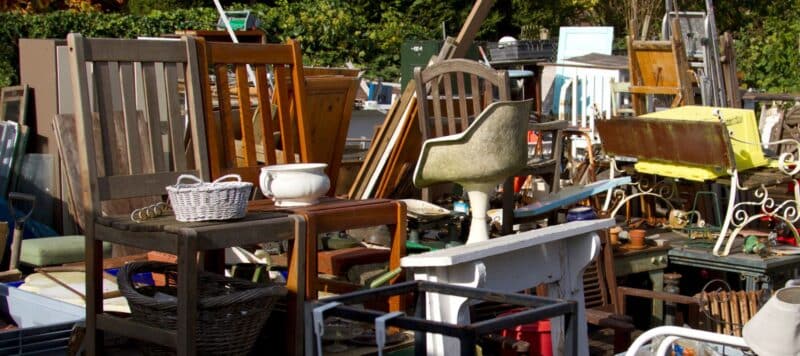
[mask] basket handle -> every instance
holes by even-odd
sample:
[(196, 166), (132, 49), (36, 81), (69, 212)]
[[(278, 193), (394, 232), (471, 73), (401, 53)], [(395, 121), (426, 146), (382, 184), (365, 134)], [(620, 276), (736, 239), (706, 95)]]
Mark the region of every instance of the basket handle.
[(236, 181), (241, 182), (242, 180), (240, 175), (236, 174), (227, 174), (213, 181), (212, 184), (216, 184), (221, 182), (227, 179), (234, 178)]
[(181, 174), (178, 178), (176, 184), (176, 186), (181, 184), (181, 183), (184, 179), (188, 179), (194, 181), (194, 183), (203, 183), (202, 179), (194, 175), (190, 174)]

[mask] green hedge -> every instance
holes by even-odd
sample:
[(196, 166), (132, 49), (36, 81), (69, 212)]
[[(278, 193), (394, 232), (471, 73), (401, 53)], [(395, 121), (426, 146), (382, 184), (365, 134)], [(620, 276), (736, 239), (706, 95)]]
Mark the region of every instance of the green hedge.
[[(348, 62), (367, 71), (366, 76), (387, 78), (393, 80), (399, 78), (399, 61), (400, 45), (405, 38), (425, 38), (430, 35), (418, 25), (403, 19), (403, 15), (394, 10), (388, 9), (379, 16), (379, 21), (369, 23), (366, 17), (348, 1), (314, 0), (291, 1), (279, 0), (272, 7), (261, 4), (247, 5), (261, 21), (270, 42), (284, 41), (288, 37), (302, 41), (305, 65), (330, 66), (343, 66)], [(154, 11), (144, 16), (114, 13), (87, 13), (67, 11), (59, 11), (43, 14), (0, 13), (0, 87), (19, 83), (18, 70), (18, 38), (65, 38), (69, 32), (79, 32), (90, 37), (110, 37), (131, 38), (139, 36), (156, 36), (182, 29), (215, 29), (218, 15), (213, 8), (195, 8), (170, 11)], [(243, 8), (243, 5), (234, 5), (231, 9)]]
[[(440, 22), (446, 20), (449, 35), (454, 35), (464, 18), (469, 9), (471, 1), (434, 0), (394, 1), (340, 0), (273, 0), (270, 5), (263, 4), (233, 5), (230, 9), (249, 8), (260, 20), (270, 42), (279, 42), (289, 38), (301, 40), (306, 65), (339, 66), (349, 63), (365, 70), (367, 78), (399, 79), (400, 49), (403, 40), (440, 38)], [(79, 32), (92, 37), (122, 37), (155, 36), (181, 29), (214, 29), (218, 16), (212, 7), (162, 11), (153, 11), (146, 15), (111, 13), (85, 13), (62, 11), (40, 14), (0, 13), (0, 87), (19, 83), (17, 39), (22, 38), (64, 38), (68, 32)], [(800, 51), (797, 44), (800, 39), (800, 10), (790, 2), (778, 1), (757, 13), (745, 12), (740, 7), (760, 9), (757, 5), (739, 6), (734, 11), (720, 6), (720, 31), (733, 30), (736, 41), (738, 68), (744, 75), (744, 82), (750, 87), (776, 92), (800, 92)], [(519, 29), (508, 28), (508, 18), (512, 17), (517, 27), (533, 10), (517, 6), (513, 11), (507, 10), (520, 2), (515, 0), (499, 0), (481, 30), (480, 39), (493, 40), (502, 35), (519, 33)], [(747, 14), (731, 24), (726, 20), (731, 14)], [(565, 10), (557, 5), (555, 10), (540, 11), (549, 14)]]

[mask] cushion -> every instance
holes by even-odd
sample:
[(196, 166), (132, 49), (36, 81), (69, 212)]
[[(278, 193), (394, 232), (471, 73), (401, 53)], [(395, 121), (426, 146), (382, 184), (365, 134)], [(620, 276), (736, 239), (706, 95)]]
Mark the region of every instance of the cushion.
[[(20, 262), (38, 267), (43, 266), (62, 265), (60, 264), (79, 262), (84, 260), (85, 243), (83, 235), (69, 235), (63, 236), (48, 237), (22, 240)], [(111, 257), (111, 244), (107, 242), (103, 242), (103, 251), (104, 257)]]

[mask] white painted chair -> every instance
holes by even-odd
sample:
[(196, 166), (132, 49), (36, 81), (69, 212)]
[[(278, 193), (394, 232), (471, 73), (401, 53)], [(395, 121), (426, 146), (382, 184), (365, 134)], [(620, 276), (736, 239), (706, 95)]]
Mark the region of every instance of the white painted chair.
[[(502, 292), (515, 292), (544, 283), (548, 284), (549, 297), (577, 301), (579, 308), (577, 319), (578, 342), (572, 349), (577, 356), (588, 355), (588, 347), (583, 288), (583, 271), (591, 260), (599, 253), (601, 246), (597, 231), (611, 227), (615, 222), (611, 219), (572, 222), (451, 248), (405, 257), (401, 260), (401, 266), (413, 270), (414, 279), (496, 290)], [(449, 295), (427, 295), (426, 320), (463, 324), (469, 321), (469, 304), (466, 298)], [(458, 355), (460, 348), (459, 340), (439, 335), (427, 335), (427, 355)], [(553, 318), (551, 324), (554, 354), (565, 355), (564, 323), (562, 318)]]

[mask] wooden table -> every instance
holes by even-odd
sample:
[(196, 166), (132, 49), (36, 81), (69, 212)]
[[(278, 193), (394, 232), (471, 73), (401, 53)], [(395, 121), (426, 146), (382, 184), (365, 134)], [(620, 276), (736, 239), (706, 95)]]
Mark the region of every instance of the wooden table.
[[(661, 246), (649, 245), (645, 248), (640, 250), (628, 249), (623, 245), (614, 251), (614, 262), (615, 274), (617, 277), (624, 276), (636, 273), (647, 272), (650, 279), (653, 285), (653, 290), (658, 292), (663, 291), (663, 283), (664, 269), (667, 267), (669, 246)], [(651, 325), (663, 325), (663, 302), (659, 300), (652, 300)]]
[(759, 255), (742, 253), (741, 247), (734, 246), (732, 253), (726, 256), (715, 256), (709, 248), (696, 247), (689, 244), (689, 239), (684, 238), (671, 241), (673, 247), (669, 252), (669, 260), (671, 264), (708, 269), (739, 274), (745, 282), (745, 289), (748, 291), (762, 289), (774, 290), (783, 286), (786, 281), (796, 277), (800, 269), (800, 255), (759, 257)]
[[(223, 222), (180, 223), (175, 220), (173, 215), (164, 216), (136, 224), (127, 216), (103, 217), (97, 219), (96, 231), (106, 241), (151, 250), (155, 250), (175, 254), (178, 258), (178, 274), (183, 277), (177, 286), (178, 309), (177, 314), (177, 330), (166, 330), (103, 313), (102, 303), (97, 303), (98, 294), (87, 293), (86, 346), (88, 355), (102, 354), (102, 329), (136, 339), (176, 348), (178, 355), (196, 355), (195, 332), (198, 300), (197, 289), (198, 266), (196, 256), (199, 251), (217, 250), (232, 246), (249, 245), (262, 242), (295, 239), (296, 250), (305, 250), (305, 240), (294, 236), (305, 236), (305, 223), (303, 217), (282, 212), (264, 212), (260, 213), (249, 213), (242, 219)], [(86, 284), (102, 278), (102, 258), (87, 258)], [(303, 305), (304, 284), (301, 279), (295, 294), (290, 290), (290, 301)], [(295, 260), (298, 269), (290, 280), (304, 278), (304, 254)], [(87, 256), (97, 254), (102, 240), (87, 241)], [(302, 323), (302, 313), (296, 313), (297, 322)], [(95, 304), (98, 308), (89, 308)], [(299, 341), (294, 347), (299, 347)]]
[[(305, 313), (303, 306), (305, 301), (317, 299), (320, 282), (317, 276), (317, 237), (319, 233), (387, 224), (393, 236), (389, 267), (393, 269), (400, 266), (400, 259), (405, 253), (406, 227), (406, 209), (404, 203), (387, 199), (349, 200), (323, 198), (320, 203), (312, 206), (287, 209), (275, 206), (270, 199), (249, 202), (247, 217), (239, 220), (222, 222), (178, 223), (173, 216), (166, 216), (139, 223), (132, 222), (128, 216), (111, 217), (99, 219), (103, 229), (113, 230), (115, 233), (102, 233), (111, 242), (146, 249), (172, 253), (178, 256), (178, 275), (196, 275), (198, 266), (195, 259), (186, 256), (195, 256), (198, 251), (207, 251), (271, 241), (294, 239), (287, 285), (290, 297), (287, 307), (287, 340), (293, 340), (293, 345), (287, 351), (291, 354), (301, 355), (304, 336), (299, 326), (304, 324)], [(197, 306), (196, 279), (188, 278), (186, 284), (178, 283), (178, 331), (166, 331), (140, 325), (131, 321), (103, 314), (97, 316), (98, 329), (120, 332), (131, 337), (177, 348), (179, 355), (194, 355), (196, 351), (193, 333), (196, 315), (190, 311)], [(389, 310), (400, 310), (402, 306), (399, 297), (389, 300)], [(100, 266), (87, 270), (87, 280), (100, 275)], [(89, 331), (87, 326), (87, 339), (93, 340)], [(125, 331), (131, 329), (143, 330), (133, 333)]]

